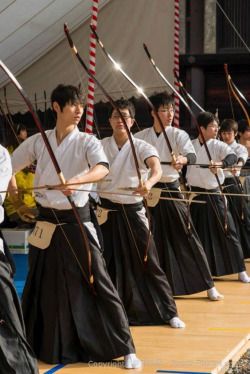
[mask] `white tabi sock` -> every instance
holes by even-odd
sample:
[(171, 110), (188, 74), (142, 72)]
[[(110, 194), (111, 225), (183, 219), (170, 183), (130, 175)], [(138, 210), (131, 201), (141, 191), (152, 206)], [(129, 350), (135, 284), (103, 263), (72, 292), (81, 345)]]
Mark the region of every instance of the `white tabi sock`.
[(180, 319), (179, 317), (173, 317), (173, 318), (169, 320), (169, 323), (172, 328), (183, 328), (185, 327), (185, 323), (181, 320)]
[(242, 282), (246, 283), (250, 283), (250, 278), (247, 273), (246, 271), (242, 271), (244, 272), (240, 272), (238, 275), (239, 280)]
[(124, 367), (127, 369), (138, 369), (142, 367), (142, 361), (137, 358), (136, 354), (132, 353), (131, 354), (125, 355), (124, 358)]
[(212, 301), (219, 301), (224, 299), (224, 296), (218, 292), (216, 288), (214, 287), (211, 288), (207, 290), (207, 294), (208, 298)]

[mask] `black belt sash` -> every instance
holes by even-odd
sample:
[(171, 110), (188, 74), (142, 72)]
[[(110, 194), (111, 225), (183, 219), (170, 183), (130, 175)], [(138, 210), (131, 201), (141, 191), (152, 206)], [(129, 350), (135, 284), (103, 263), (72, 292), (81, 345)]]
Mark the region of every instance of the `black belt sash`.
[(139, 202), (131, 204), (127, 204), (115, 203), (107, 199), (101, 198), (101, 207), (112, 210), (124, 210), (122, 209), (133, 211), (140, 211), (143, 207), (143, 203), (141, 202)]
[[(58, 221), (61, 223), (76, 223), (76, 219), (74, 213), (72, 209), (68, 209), (64, 210), (48, 208), (38, 205), (39, 214), (37, 218), (37, 220), (50, 222), (53, 223), (58, 223)], [(84, 207), (77, 207), (77, 210), (82, 222), (87, 222), (91, 221), (91, 218), (89, 204), (88, 202)]]
[(155, 188), (167, 189), (172, 190), (178, 190), (180, 185), (179, 181), (177, 179), (176, 181), (170, 182), (159, 182), (154, 185)]
[(220, 192), (219, 188), (209, 189), (202, 188), (195, 186), (190, 186), (192, 192), (193, 190), (194, 194), (196, 192)]

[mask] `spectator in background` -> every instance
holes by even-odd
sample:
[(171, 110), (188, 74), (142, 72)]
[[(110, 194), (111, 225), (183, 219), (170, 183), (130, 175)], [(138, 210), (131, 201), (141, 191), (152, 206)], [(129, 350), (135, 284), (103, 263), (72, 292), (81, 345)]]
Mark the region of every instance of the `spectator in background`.
[[(248, 151), (245, 146), (236, 142), (236, 140), (238, 129), (238, 125), (236, 121), (232, 119), (224, 119), (221, 124), (219, 133), (221, 140), (227, 144), (235, 153), (237, 157), (237, 164), (229, 170), (224, 170), (225, 179), (224, 184), (224, 191), (228, 193), (237, 194), (241, 195), (243, 191), (243, 187), (239, 178), (241, 170), (244, 166), (248, 158)], [(250, 208), (245, 196), (233, 196), (228, 196), (228, 205), (235, 223), (237, 233), (243, 249), (244, 258), (250, 258)]]
[[(245, 164), (241, 170), (240, 177), (246, 177), (242, 181), (243, 186), (245, 193), (249, 193), (250, 191), (250, 127), (246, 120), (240, 120), (238, 123), (238, 143), (246, 147), (248, 152), (248, 158)], [(247, 199), (250, 200), (250, 198)]]
[[(32, 188), (34, 184), (34, 165), (30, 165), (32, 166), (27, 167), (20, 171), (16, 175), (16, 180), (17, 188), (21, 190), (29, 189), (25, 191), (17, 191), (10, 196), (7, 197), (5, 201), (4, 206), (6, 212), (7, 218), (4, 223), (4, 226), (19, 227), (30, 227), (34, 221), (36, 214), (37, 214), (36, 205)], [(28, 138), (28, 134), (26, 126), (22, 124), (18, 124), (16, 128), (16, 135), (15, 139), (12, 139), (11, 144), (9, 144), (7, 148), (10, 154), (12, 154), (19, 144)]]

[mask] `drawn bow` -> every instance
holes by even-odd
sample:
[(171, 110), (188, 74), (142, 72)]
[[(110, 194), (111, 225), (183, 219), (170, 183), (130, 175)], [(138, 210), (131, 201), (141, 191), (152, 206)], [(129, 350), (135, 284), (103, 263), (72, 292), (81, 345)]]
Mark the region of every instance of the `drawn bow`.
[(240, 106), (246, 118), (248, 124), (250, 127), (250, 117), (246, 108), (244, 104), (243, 105), (243, 100), (249, 107), (249, 104), (246, 98), (245, 97), (237, 87), (232, 80), (231, 76), (229, 73), (227, 64), (224, 64), (224, 69), (228, 86), (233, 96), (236, 100)]
[[(180, 100), (184, 105), (189, 112), (198, 131), (201, 138), (210, 163), (212, 164), (212, 158), (205, 139), (203, 134), (199, 126), (195, 116), (192, 110), (188, 104), (185, 100), (175, 88), (168, 80), (163, 74), (157, 66), (150, 53), (145, 43), (143, 44), (144, 50), (150, 62), (157, 73), (161, 78)], [(227, 217), (226, 215), (227, 209), (225, 200), (224, 199), (225, 215), (224, 227), (225, 233), (227, 230)], [(220, 192), (223, 193), (223, 189), (218, 176), (216, 173), (215, 176)]]
[[(48, 152), (57, 174), (61, 183), (65, 185), (65, 179), (53, 151), (46, 134), (39, 119), (33, 106), (29, 98), (20, 84), (12, 73), (0, 59), (0, 68), (4, 71), (11, 81), (13, 83), (24, 100), (27, 106), (42, 137)], [(75, 253), (73, 253), (81, 269), (81, 271), (85, 279), (91, 287), (93, 287), (94, 281), (94, 277), (92, 273), (92, 264), (91, 253), (86, 231), (84, 227), (73, 200), (70, 196), (67, 196), (67, 199), (72, 209), (80, 229), (82, 235), (83, 243), (85, 244), (85, 248), (87, 252), (88, 264), (88, 277), (85, 273), (79, 262)], [(73, 248), (70, 249), (74, 252)]]
[[(100, 89), (107, 98), (111, 104), (113, 108), (117, 111), (122, 121), (128, 137), (130, 144), (135, 164), (137, 174), (139, 181), (139, 185), (142, 186), (143, 184), (141, 173), (137, 156), (131, 133), (129, 129), (122, 113), (112, 98), (101, 84), (91, 72), (83, 60), (74, 44), (69, 32), (69, 30), (66, 23), (65, 25), (64, 23), (64, 31), (66, 35), (70, 47), (80, 63), (90, 78), (92, 78), (95, 83)], [(149, 246), (149, 240), (151, 236), (151, 233), (149, 229), (149, 235), (143, 259), (144, 263), (146, 263), (148, 258), (147, 254)], [(92, 31), (94, 32), (95, 31), (92, 27)], [(148, 214), (148, 219), (150, 220), (149, 216)], [(146, 208), (147, 210), (147, 206), (145, 203)]]

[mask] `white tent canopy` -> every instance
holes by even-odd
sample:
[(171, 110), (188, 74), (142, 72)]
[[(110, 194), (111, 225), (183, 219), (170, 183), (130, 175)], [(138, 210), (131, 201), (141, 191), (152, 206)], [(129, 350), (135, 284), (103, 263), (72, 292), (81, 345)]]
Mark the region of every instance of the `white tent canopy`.
[[(90, 31), (89, 27), (92, 1), (88, 0), (1, 0), (0, 9), (0, 58), (15, 75), (33, 102), (36, 93), (38, 105), (42, 110), (44, 106), (43, 92), (46, 91), (48, 95), (57, 84), (61, 83), (78, 85), (80, 82), (86, 90), (87, 84), (87, 76), (78, 62), (72, 55), (63, 31), (63, 25), (66, 21), (72, 33), (72, 37), (84, 61), (88, 65)], [(174, 35), (174, 0), (99, 0), (99, 10), (97, 31), (107, 50), (122, 66), (125, 71), (142, 87), (149, 93), (167, 88), (154, 71), (147, 58), (142, 46), (144, 41), (147, 45), (158, 66), (173, 84), (173, 71), (174, 55), (173, 51)], [(135, 90), (119, 73), (114, 71), (113, 66), (105, 58), (97, 45), (96, 68), (96, 77), (114, 99), (119, 96), (129, 97), (136, 94)], [(3, 102), (3, 86), (6, 85), (8, 102), (12, 113), (19, 111), (26, 111), (25, 105), (14, 87), (9, 82), (1, 71), (0, 76), (0, 96)], [(95, 96), (97, 102), (101, 99), (106, 101), (97, 87)]]

